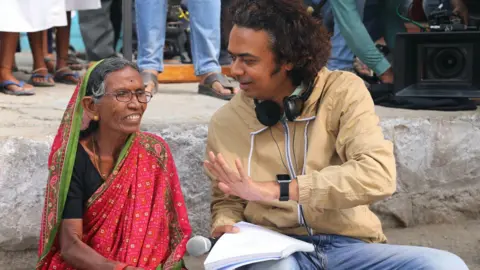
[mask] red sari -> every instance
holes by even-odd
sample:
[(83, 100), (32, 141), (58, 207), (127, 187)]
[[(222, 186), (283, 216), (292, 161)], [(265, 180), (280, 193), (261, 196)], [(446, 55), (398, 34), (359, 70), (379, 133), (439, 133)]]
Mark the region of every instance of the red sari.
[[(168, 146), (164, 140), (152, 134), (139, 132), (131, 135), (121, 153), (113, 172), (88, 201), (86, 211), (83, 218), (83, 242), (107, 259), (146, 269), (179, 269), (183, 267), (182, 261), (191, 232), (186, 208), (174, 161)], [(49, 177), (46, 190), (39, 245), (39, 259), (36, 269), (74, 269), (61, 258), (58, 237), (58, 231), (69, 186), (76, 154), (83, 112), (80, 101), (84, 95), (89, 75), (94, 66), (86, 75), (82, 84), (77, 87), (68, 105), (53, 144), (48, 161)]]

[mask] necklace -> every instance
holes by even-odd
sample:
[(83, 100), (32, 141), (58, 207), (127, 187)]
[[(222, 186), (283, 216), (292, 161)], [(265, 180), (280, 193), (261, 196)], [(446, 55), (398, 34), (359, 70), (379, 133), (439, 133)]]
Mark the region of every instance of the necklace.
[(99, 154), (97, 158), (97, 154), (96, 153), (97, 143), (94, 135), (92, 135), (92, 145), (94, 156), (94, 164), (97, 168), (102, 178), (105, 179), (107, 176), (107, 174), (102, 172), (101, 165), (101, 160)]

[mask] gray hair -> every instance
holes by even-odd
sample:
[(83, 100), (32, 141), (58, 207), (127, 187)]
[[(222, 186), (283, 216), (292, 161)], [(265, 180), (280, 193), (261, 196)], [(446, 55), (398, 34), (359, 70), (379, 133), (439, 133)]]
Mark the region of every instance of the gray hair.
[(101, 97), (106, 94), (105, 78), (111, 73), (122, 69), (126, 67), (130, 67), (140, 72), (138, 66), (134, 63), (125, 59), (118, 57), (111, 57), (105, 59), (97, 65), (91, 73), (87, 85), (86, 92), (86, 96), (92, 96), (94, 101), (94, 102), (98, 102)]

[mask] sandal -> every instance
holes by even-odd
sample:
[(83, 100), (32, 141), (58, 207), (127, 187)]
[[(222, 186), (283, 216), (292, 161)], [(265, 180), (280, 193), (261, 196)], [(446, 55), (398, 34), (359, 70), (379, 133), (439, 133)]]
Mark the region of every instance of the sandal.
[[(218, 98), (225, 100), (230, 100), (235, 94), (233, 93), (234, 87), (232, 83), (232, 79), (220, 73), (212, 73), (206, 77), (203, 84), (199, 84), (198, 91), (199, 94), (201, 94)], [(213, 87), (213, 82), (219, 82), (225, 89), (229, 89), (231, 92), (231, 94), (221, 94), (216, 91)]]
[[(53, 77), (53, 76), (47, 73), (48, 74), (40, 74), (37, 72), (44, 70), (48, 72), (47, 68), (40, 68), (33, 71), (28, 83), (38, 87), (50, 87), (55, 86), (55, 82), (50, 81)], [(42, 81), (37, 81), (33, 80), (36, 78), (41, 78), (44, 80)]]
[(6, 80), (1, 82), (0, 83), (0, 92), (3, 92), (4, 94), (18, 96), (24, 96), (33, 95), (35, 94), (34, 89), (28, 90), (22, 89), (24, 90), (16, 90), (18, 91), (11, 90), (7, 88), (8, 86), (13, 85), (17, 86), (21, 88), (25, 85), (25, 81), (21, 81), (18, 83), (15, 82), (10, 80)]
[(75, 55), (73, 54), (69, 54), (66, 63), (67, 61), (67, 64), (71, 69), (76, 71), (83, 70), (87, 65), (87, 63), (79, 58)]
[(141, 75), (144, 85), (145, 88), (148, 84), (153, 82), (154, 85), (152, 93), (154, 93), (152, 94), (158, 93), (158, 79), (156, 75), (150, 72), (143, 71), (142, 70)]
[[(69, 85), (77, 85), (80, 77), (78, 73), (71, 70), (70, 67), (66, 66), (57, 70), (55, 73), (54, 80), (59, 83), (61, 83)], [(72, 78), (68, 77), (73, 77), (73, 80)], [(60, 72), (63, 71), (65, 72)]]

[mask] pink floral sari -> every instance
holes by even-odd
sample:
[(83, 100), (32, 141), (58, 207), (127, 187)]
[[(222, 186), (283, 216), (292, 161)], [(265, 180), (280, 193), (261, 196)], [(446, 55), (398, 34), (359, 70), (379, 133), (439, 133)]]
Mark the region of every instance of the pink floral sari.
[[(186, 245), (191, 232), (186, 208), (173, 158), (167, 144), (160, 137), (146, 133), (139, 132), (131, 135), (123, 149), (112, 173), (88, 201), (86, 212), (83, 218), (83, 241), (97, 252), (108, 259), (147, 269), (182, 269)], [(48, 161), (49, 175), (45, 196), (39, 245), (39, 258), (36, 269), (74, 269), (61, 258), (58, 236), (59, 228), (72, 174), (82, 122), (83, 110), (79, 101), (84, 97), (89, 76), (95, 65), (86, 74), (83, 82), (79, 83), (68, 105), (52, 146)]]

